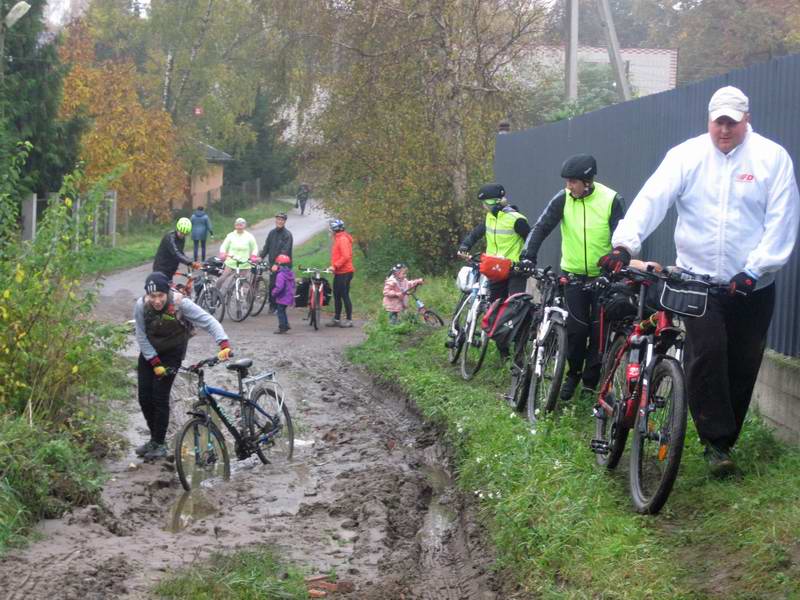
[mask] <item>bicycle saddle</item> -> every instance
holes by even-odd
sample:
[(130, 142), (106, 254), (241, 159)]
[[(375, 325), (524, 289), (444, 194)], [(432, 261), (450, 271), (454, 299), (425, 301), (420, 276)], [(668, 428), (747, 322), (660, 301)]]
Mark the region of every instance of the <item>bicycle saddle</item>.
[(252, 366), (254, 360), (246, 358), (244, 358), (232, 362), (225, 366), (228, 370), (237, 371), (242, 371), (246, 370)]

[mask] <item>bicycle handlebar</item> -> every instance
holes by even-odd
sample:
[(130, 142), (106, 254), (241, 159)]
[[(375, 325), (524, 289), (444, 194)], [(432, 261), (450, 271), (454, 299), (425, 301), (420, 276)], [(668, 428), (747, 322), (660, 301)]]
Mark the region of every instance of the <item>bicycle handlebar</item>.
[(324, 269), (314, 268), (305, 268), (301, 266), (298, 266), (298, 270), (302, 273), (310, 273), (308, 274), (317, 273), (333, 273), (333, 270), (330, 266)]

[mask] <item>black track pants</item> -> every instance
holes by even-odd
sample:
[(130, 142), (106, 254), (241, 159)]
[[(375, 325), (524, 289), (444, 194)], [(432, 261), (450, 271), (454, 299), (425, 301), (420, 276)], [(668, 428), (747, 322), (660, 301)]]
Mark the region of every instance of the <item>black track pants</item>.
[(723, 449), (732, 447), (738, 438), (747, 412), (761, 363), (775, 303), (775, 286), (771, 285), (746, 297), (709, 296), (707, 312), (703, 317), (685, 320), (687, 335), (685, 361), (690, 407), (700, 438)]
[(600, 376), (601, 358), (599, 354), (599, 312), (594, 292), (583, 290), (581, 285), (567, 285), (564, 292), (569, 315), (567, 321), (567, 357), (570, 375), (581, 377), (584, 386), (593, 389), (597, 384)]
[(340, 321), (342, 312), (342, 306), (344, 305), (345, 312), (347, 320), (352, 320), (352, 305), (350, 297), (350, 286), (353, 276), (353, 272), (334, 275), (333, 286), (333, 290), (335, 310), (335, 319)]
[[(151, 434), (151, 440), (162, 445), (165, 441), (170, 415), (169, 398), (175, 375), (169, 375), (159, 378), (154, 375), (153, 368), (141, 353), (137, 365), (138, 387), (138, 397), (141, 409)], [(178, 369), (186, 352), (186, 346), (171, 352), (159, 355), (162, 366)]]

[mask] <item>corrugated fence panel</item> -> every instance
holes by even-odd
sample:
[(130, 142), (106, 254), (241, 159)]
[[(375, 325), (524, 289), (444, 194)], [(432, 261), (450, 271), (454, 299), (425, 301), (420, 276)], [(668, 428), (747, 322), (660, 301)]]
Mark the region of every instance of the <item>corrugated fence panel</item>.
[[(782, 145), (794, 160), (796, 176), (800, 176), (800, 55), (793, 55), (665, 92), (609, 107), (571, 119), (527, 130), (496, 136), (495, 176), (506, 188), (512, 201), (533, 221), (541, 214), (548, 201), (564, 185), (559, 176), (561, 164), (566, 157), (581, 152), (593, 154), (598, 160), (598, 180), (621, 192), (628, 205), (671, 147), (706, 130), (708, 100), (715, 90), (727, 84), (738, 86), (750, 97), (753, 129)], [(768, 340), (770, 347), (784, 354), (800, 356), (800, 252), (796, 249), (790, 260), (777, 277), (777, 304)], [(644, 255), (671, 265), (675, 259), (673, 235), (677, 217), (672, 208), (664, 221), (645, 243)], [(556, 230), (544, 244), (539, 254), (539, 263), (557, 265), (560, 258), (560, 235)]]

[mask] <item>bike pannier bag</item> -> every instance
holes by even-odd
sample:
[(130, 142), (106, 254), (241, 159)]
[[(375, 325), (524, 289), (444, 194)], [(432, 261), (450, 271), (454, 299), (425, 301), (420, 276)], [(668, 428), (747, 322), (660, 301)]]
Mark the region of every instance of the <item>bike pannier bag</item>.
[(515, 340), (527, 318), (533, 305), (531, 303), (532, 297), (525, 293), (516, 293), (504, 299), (499, 299), (493, 302), (484, 316), (481, 325), (489, 337), (499, 345), (508, 345)]
[(484, 275), (491, 281), (498, 282), (508, 279), (513, 262), (509, 259), (492, 255), (482, 254), (480, 262), (480, 273)]
[(658, 282), (650, 286), (647, 292), (646, 300), (647, 305), (656, 310), (666, 310), (687, 317), (700, 317), (705, 314), (707, 307), (709, 284), (701, 281), (683, 281), (659, 280)]
[(471, 291), (472, 287), (476, 282), (478, 278), (476, 271), (470, 266), (463, 266), (459, 271), (457, 277), (457, 286), (460, 291), (467, 293)]
[(305, 277), (296, 285), (295, 298), (295, 306), (303, 308), (308, 306), (310, 282), (310, 278)]

